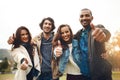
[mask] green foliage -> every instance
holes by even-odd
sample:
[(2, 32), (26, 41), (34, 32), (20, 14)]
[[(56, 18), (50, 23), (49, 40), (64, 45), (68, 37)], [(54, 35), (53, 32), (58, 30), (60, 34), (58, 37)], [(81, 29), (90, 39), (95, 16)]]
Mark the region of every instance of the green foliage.
[(11, 71), (10, 66), (9, 66), (7, 57), (6, 56), (0, 64), (0, 72), (5, 73), (6, 72), (10, 72)]
[(4, 49), (0, 49), (0, 72), (4, 73), (11, 72), (11, 68), (13, 60), (10, 55), (10, 50)]
[(8, 59), (5, 57), (3, 60), (1, 67), (4, 69), (7, 69), (9, 65), (8, 63)]

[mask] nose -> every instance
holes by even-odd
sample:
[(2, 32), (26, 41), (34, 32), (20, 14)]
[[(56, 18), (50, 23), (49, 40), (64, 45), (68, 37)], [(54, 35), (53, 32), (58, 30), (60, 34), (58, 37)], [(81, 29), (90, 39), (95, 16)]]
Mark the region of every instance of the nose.
[(68, 34), (64, 33), (64, 37), (65, 36)]
[(47, 26), (49, 26), (48, 22), (46, 25)]
[(28, 37), (27, 33), (26, 35), (25, 33), (24, 37)]

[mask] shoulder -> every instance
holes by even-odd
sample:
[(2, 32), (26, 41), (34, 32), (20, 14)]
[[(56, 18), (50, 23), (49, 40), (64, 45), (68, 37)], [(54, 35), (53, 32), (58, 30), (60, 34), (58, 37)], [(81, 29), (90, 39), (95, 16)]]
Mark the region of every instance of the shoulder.
[(78, 40), (77, 39), (73, 39), (72, 42), (73, 47), (74, 46), (78, 46), (79, 44), (78, 45)]
[(74, 34), (74, 39), (80, 40), (79, 39), (80, 35), (82, 31), (82, 29), (80, 29), (80, 31), (79, 29), (75, 35)]
[(12, 49), (11, 51), (11, 55), (15, 55), (16, 54), (21, 53), (22, 49), (22, 46), (20, 46), (20, 47)]
[(72, 42), (78, 42), (78, 40), (77, 39), (73, 39)]
[(42, 33), (39, 34), (34, 37), (35, 38), (41, 38)]
[(36, 42), (37, 41), (41, 39), (41, 37), (42, 33), (41, 33), (37, 35), (32, 39), (32, 40)]
[(16, 48), (15, 48), (11, 51), (20, 51), (24, 49), (25, 49), (21, 44), (20, 47)]

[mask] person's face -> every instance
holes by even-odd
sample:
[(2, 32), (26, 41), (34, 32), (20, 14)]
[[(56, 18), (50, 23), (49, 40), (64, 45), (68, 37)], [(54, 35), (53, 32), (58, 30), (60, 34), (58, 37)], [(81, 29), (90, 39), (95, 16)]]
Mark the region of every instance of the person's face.
[(49, 20), (45, 20), (43, 24), (43, 31), (44, 33), (49, 34), (51, 32), (52, 28), (52, 24)]
[(62, 39), (66, 42), (69, 42), (71, 37), (70, 34), (71, 36), (69, 28), (66, 26), (64, 27), (62, 27), (61, 30), (61, 35)]
[(26, 43), (27, 42), (29, 41), (29, 36), (27, 31), (25, 30), (21, 30), (21, 35), (20, 33), (21, 37), (21, 41)]
[(89, 10), (84, 10), (82, 11), (81, 11), (79, 20), (82, 26), (85, 28), (89, 25), (90, 25), (90, 24), (93, 19), (93, 17)]

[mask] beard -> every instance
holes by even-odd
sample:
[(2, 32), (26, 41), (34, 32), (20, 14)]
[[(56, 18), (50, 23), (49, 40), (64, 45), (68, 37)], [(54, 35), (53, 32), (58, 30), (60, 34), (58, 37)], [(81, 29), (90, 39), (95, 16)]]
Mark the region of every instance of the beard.
[(48, 32), (43, 32), (46, 34), (50, 34), (52, 32), (50, 31)]

